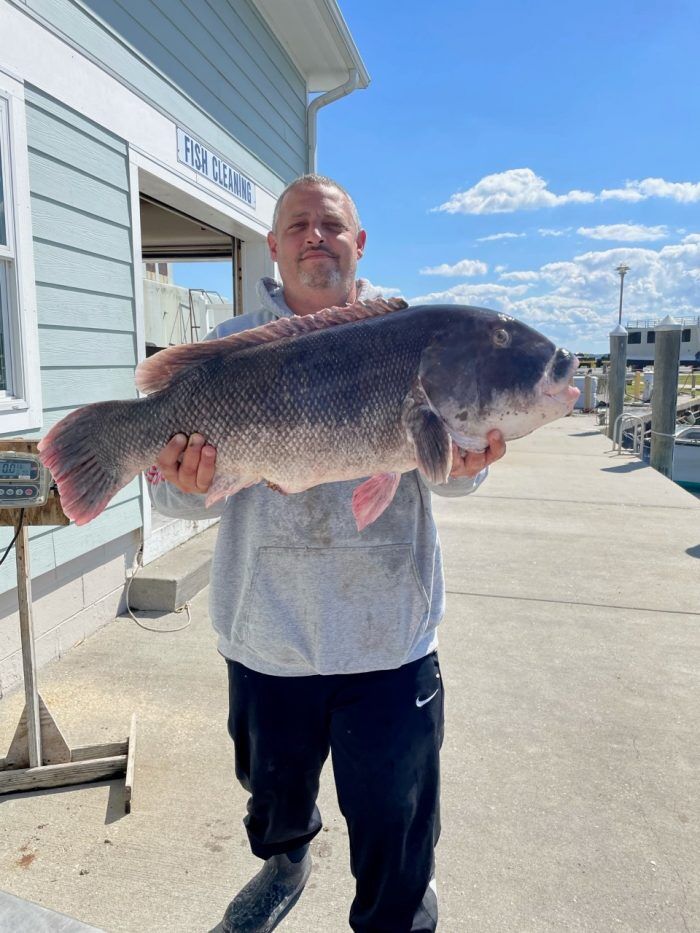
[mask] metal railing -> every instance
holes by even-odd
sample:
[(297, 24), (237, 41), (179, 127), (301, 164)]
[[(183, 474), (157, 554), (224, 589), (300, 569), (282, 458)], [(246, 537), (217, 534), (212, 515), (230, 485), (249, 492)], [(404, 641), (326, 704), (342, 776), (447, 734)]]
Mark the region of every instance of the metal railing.
[[(639, 319), (635, 321), (630, 320), (625, 323), (625, 329), (650, 329), (658, 327), (661, 323), (661, 319)], [(673, 318), (678, 326), (685, 327), (700, 326), (700, 315), (693, 317)]]
[(613, 453), (617, 447), (618, 456), (622, 453), (622, 440), (624, 431), (633, 428), (632, 447), (632, 453), (641, 459), (643, 455), (643, 451), (645, 436), (644, 421), (646, 420), (641, 416), (628, 413), (622, 413), (616, 419), (613, 430)]

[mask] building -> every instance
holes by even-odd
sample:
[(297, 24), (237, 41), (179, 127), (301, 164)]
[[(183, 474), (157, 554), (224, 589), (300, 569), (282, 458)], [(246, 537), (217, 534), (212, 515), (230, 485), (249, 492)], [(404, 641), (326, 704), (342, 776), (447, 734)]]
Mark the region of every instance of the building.
[[(37, 438), (75, 407), (99, 400), (134, 397), (134, 367), (146, 354), (143, 261), (152, 263), (151, 285), (163, 278), (160, 263), (182, 257), (230, 256), (234, 310), (254, 306), (256, 279), (273, 272), (265, 242), (277, 196), (290, 180), (314, 166), (316, 117), (320, 108), (370, 81), (335, 0), (148, 0), (0, 0), (0, 301), (2, 317), (0, 412), (0, 437)], [(122, 605), (126, 574), (142, 544), (153, 553), (193, 533), (192, 523), (170, 523), (166, 536), (153, 519), (142, 484), (137, 479), (114, 498), (108, 509), (88, 526), (31, 529), (31, 551), (38, 663), (59, 655), (116, 615)], [(14, 562), (11, 554), (0, 569), (0, 695), (21, 679)], [(2, 529), (2, 551), (11, 541), (11, 529)]]

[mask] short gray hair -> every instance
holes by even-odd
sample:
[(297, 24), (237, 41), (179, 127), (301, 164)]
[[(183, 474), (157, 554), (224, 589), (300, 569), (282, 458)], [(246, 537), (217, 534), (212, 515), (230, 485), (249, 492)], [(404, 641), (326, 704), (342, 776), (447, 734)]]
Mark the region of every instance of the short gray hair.
[(358, 233), (361, 228), (360, 218), (355, 203), (347, 191), (337, 182), (333, 179), (329, 177), (314, 173), (307, 173), (295, 179), (283, 190), (276, 203), (273, 215), (272, 227), (272, 231), (276, 233), (278, 221), (282, 203), (288, 193), (295, 188), (303, 186), (314, 186), (331, 188), (339, 192), (346, 197), (350, 205), (353, 219), (355, 223)]

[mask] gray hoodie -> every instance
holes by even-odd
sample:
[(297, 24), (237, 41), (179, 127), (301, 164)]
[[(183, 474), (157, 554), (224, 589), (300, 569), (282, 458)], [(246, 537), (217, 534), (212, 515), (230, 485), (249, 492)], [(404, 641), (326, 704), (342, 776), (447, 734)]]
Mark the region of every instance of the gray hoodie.
[[(260, 483), (206, 509), (203, 496), (185, 494), (166, 482), (149, 486), (153, 506), (163, 514), (189, 519), (222, 516), (211, 572), (210, 615), (219, 637), (219, 651), (226, 657), (262, 673), (283, 676), (364, 672), (398, 667), (432, 652), (437, 644), (436, 628), (443, 615), (445, 598), (440, 544), (431, 509), (431, 490), (441, 496), (460, 496), (472, 492), (485, 477), (486, 470), (474, 479), (456, 479), (443, 486), (428, 486), (416, 470), (403, 474), (392, 504), (373, 524), (358, 534), (351, 509), (351, 493), (361, 480), (320, 485), (302, 493), (284, 496)], [(221, 337), (292, 314), (284, 302), (282, 288), (272, 279), (262, 279), (258, 286), (261, 308), (221, 324), (208, 337)], [(379, 294), (364, 280), (358, 280), (358, 298), (368, 298)]]

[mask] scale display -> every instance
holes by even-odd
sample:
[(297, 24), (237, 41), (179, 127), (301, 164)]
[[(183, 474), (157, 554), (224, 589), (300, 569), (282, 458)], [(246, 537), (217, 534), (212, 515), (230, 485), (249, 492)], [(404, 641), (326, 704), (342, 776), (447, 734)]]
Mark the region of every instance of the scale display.
[(50, 474), (36, 455), (6, 451), (0, 451), (0, 508), (17, 508), (43, 505), (47, 501), (50, 485)]

